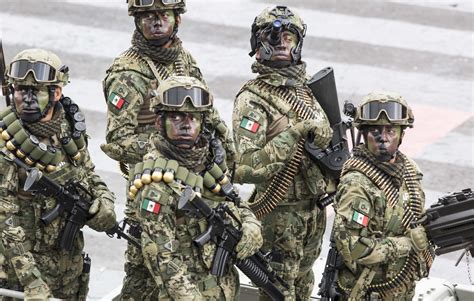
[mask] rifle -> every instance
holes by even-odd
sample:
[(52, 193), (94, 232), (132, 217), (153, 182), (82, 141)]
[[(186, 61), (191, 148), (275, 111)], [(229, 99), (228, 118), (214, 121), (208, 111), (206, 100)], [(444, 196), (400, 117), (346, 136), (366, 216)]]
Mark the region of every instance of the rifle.
[[(89, 209), (92, 204), (93, 196), (79, 183), (70, 181), (63, 186), (58, 184), (49, 178), (36, 168), (30, 167), (17, 158), (13, 158), (0, 151), (3, 156), (14, 163), (19, 167), (25, 169), (27, 173), (27, 177), (24, 186), (24, 190), (40, 194), (46, 197), (52, 197), (57, 200), (57, 205), (51, 210), (43, 215), (39, 220), (45, 225), (50, 225), (58, 216), (67, 214), (67, 221), (60, 238), (59, 246), (62, 250), (71, 251), (73, 247), (74, 239), (79, 231), (91, 217), (89, 213)], [(105, 232), (110, 237), (117, 233), (117, 239), (124, 238), (136, 246), (140, 247), (140, 244), (133, 238), (129, 236), (124, 232), (124, 228), (117, 223), (114, 227)], [(82, 194), (79, 194), (78, 189), (82, 190)]]
[(338, 290), (338, 286), (337, 282), (338, 276), (338, 270), (343, 263), (342, 258), (336, 247), (336, 244), (334, 236), (334, 227), (333, 227), (330, 238), (330, 242), (329, 247), (330, 247), (326, 261), (325, 267), (323, 272), (321, 281), (318, 286), (319, 288), (318, 294), (321, 298), (322, 301), (329, 301), (340, 300), (341, 295)]
[[(137, 236), (139, 235), (134, 235), (135, 228), (128, 223), (126, 219), (123, 219), (115, 224), (115, 226), (110, 229), (105, 231), (108, 236), (112, 238), (116, 235), (117, 235), (116, 239), (120, 239), (123, 238), (134, 245), (136, 247), (140, 249), (141, 248), (141, 244)], [(127, 231), (124, 229), (128, 226), (127, 225), (129, 226)], [(130, 235), (126, 234), (128, 233), (132, 235)], [(141, 230), (140, 228), (140, 232), (141, 234)]]
[(269, 267), (269, 256), (260, 251), (249, 257), (242, 260), (236, 260), (235, 248), (241, 237), (242, 233), (231, 224), (226, 215), (230, 216), (234, 220), (241, 226), (241, 223), (231, 211), (226, 203), (221, 203), (214, 209), (210, 208), (201, 198), (196, 195), (190, 187), (186, 187), (179, 200), (178, 209), (185, 211), (187, 214), (201, 218), (206, 218), (208, 223), (208, 227), (206, 231), (195, 238), (193, 242), (196, 246), (201, 247), (211, 240), (217, 245), (217, 249), (214, 255), (211, 271), (211, 275), (221, 276), (225, 274), (226, 270), (230, 263), (235, 264), (253, 283), (264, 291), (274, 300), (284, 300), (284, 296), (276, 284), (278, 281), (283, 287), (289, 288), (287, 284)]
[(471, 252), (471, 256), (474, 256), (474, 192), (470, 188), (438, 198), (438, 202), (430, 206), (426, 211), (424, 215), (418, 222), (425, 227), (429, 241), (436, 245), (435, 254), (438, 255), (464, 249)]
[(7, 108), (9, 106), (10, 106), (11, 101), (10, 100), (10, 95), (7, 82), (6, 79), (6, 66), (4, 53), (3, 48), (2, 40), (0, 38), (0, 82), (2, 89), (2, 94), (5, 98)]

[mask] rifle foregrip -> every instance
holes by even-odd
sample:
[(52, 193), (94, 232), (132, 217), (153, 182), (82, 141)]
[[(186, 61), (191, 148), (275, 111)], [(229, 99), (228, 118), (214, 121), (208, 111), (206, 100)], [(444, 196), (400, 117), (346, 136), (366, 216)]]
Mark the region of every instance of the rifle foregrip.
[(59, 216), (60, 212), (60, 204), (58, 203), (55, 208), (45, 214), (40, 218), (41, 222), (45, 225), (49, 225), (50, 224)]
[(254, 284), (260, 288), (274, 300), (279, 300), (284, 301), (284, 296), (283, 294), (275, 284), (271, 282), (267, 274), (255, 263), (251, 259), (251, 257), (238, 262), (236, 265)]

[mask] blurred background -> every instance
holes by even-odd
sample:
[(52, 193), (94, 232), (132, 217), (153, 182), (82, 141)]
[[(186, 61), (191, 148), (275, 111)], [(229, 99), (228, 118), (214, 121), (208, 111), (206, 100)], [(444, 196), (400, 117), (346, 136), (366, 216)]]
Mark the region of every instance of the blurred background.
[[(474, 46), (473, 25), (474, 3), (469, 0), (451, 0), (427, 1), (413, 0), (391, 1), (347, 0), (298, 0), (277, 2), (254, 0), (187, 0), (187, 13), (183, 15), (178, 35), (197, 61), (205, 78), (216, 98), (215, 104), (224, 119), (230, 125), (234, 97), (243, 83), (254, 76), (249, 69), (253, 59), (247, 55), (249, 51), (250, 27), (256, 15), (265, 7), (278, 4), (287, 5), (299, 13), (308, 26), (303, 48), (303, 59), (307, 64), (308, 74), (313, 74), (327, 66), (334, 67), (340, 105), (348, 98), (358, 104), (363, 95), (379, 89), (395, 91), (405, 97), (415, 114), (415, 128), (407, 130), (401, 150), (414, 158), (423, 171), (428, 206), (444, 194), (474, 186), (474, 112), (473, 108)], [(0, 0), (0, 34), (8, 63), (15, 54), (24, 49), (37, 47), (52, 50), (70, 67), (71, 82), (63, 92), (77, 102), (85, 113), (90, 138), (89, 147), (97, 170), (117, 196), (116, 212), (122, 219), (125, 197), (125, 182), (119, 174), (117, 164), (102, 153), (98, 145), (104, 142), (106, 122), (106, 105), (102, 91), (101, 81), (114, 58), (129, 48), (134, 27), (133, 18), (128, 16), (125, 0)], [(123, 253), (126, 243), (86, 229), (86, 250), (92, 258), (91, 300), (106, 298), (110, 291), (120, 287), (123, 276)], [(464, 258), (458, 267), (453, 266), (460, 252), (439, 256), (435, 261), (430, 276), (465, 284), (470, 284), (469, 267)], [(319, 280), (328, 248), (326, 243), (314, 269)], [(329, 210), (328, 228), (332, 226), (333, 212)]]

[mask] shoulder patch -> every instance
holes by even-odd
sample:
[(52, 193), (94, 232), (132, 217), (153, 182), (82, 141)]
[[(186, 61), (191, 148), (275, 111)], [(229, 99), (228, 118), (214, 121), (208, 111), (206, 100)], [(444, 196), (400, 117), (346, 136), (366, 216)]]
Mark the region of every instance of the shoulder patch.
[(356, 210), (354, 210), (352, 218), (352, 221), (356, 222), (356, 223), (361, 225), (365, 227), (368, 225), (369, 220), (368, 216), (361, 213)]
[(160, 210), (161, 206), (160, 204), (151, 200), (147, 198), (144, 198), (141, 205), (141, 209), (154, 214), (158, 214)]
[(127, 107), (127, 101), (120, 95), (114, 92), (112, 92), (108, 97), (108, 103), (113, 106), (117, 109), (120, 110), (123, 108)]
[(256, 133), (258, 130), (260, 126), (260, 124), (256, 121), (251, 120), (249, 117), (243, 116), (243, 117), (240, 123), (240, 128), (242, 128), (252, 133)]

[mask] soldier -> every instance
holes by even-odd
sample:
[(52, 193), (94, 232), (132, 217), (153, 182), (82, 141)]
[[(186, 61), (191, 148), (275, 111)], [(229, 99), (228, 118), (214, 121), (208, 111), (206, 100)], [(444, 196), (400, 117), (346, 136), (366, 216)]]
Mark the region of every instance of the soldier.
[(386, 92), (377, 92), (366, 95), (357, 108), (354, 124), (362, 134), (365, 143), (353, 149), (353, 157), (345, 163), (336, 196), (335, 237), (337, 249), (343, 257), (344, 265), (339, 269), (338, 284), (345, 300), (413, 300), (415, 281), (426, 275), (433, 258), (427, 250), (428, 242), (423, 226), (410, 227), (410, 223), (419, 219), (424, 207), (424, 193), (421, 186), (422, 174), (415, 163), (399, 150), (406, 127), (413, 127), (414, 117), (405, 100), (399, 94)]
[[(207, 114), (212, 114), (212, 97), (203, 83), (192, 77), (173, 76), (161, 83), (157, 91), (156, 120), (157, 133), (152, 136), (150, 141), (156, 148), (146, 155), (143, 163), (136, 164), (131, 176), (130, 194), (139, 205), (136, 215), (142, 229), (141, 238), (144, 265), (148, 271), (143, 280), (146, 286), (142, 287), (140, 294), (133, 296), (138, 300), (235, 300), (238, 290), (238, 275), (234, 269), (220, 278), (209, 274), (216, 246), (211, 242), (206, 243), (202, 249), (193, 244), (193, 239), (206, 229), (206, 220), (200, 220), (186, 216), (183, 211), (177, 209), (178, 199), (185, 186), (191, 186), (206, 199), (209, 205), (213, 207), (225, 200), (225, 193), (233, 189), (227, 178), (225, 161), (221, 161), (217, 155), (219, 151), (214, 148), (212, 133), (216, 130), (205, 126), (204, 121)], [(256, 252), (262, 244), (261, 225), (249, 208), (244, 206), (239, 207), (229, 202), (230, 209), (241, 219), (243, 235), (236, 248), (237, 258), (245, 258)]]
[[(301, 61), (302, 45), (306, 30), (306, 26), (297, 14), (285, 6), (278, 6), (274, 8), (268, 8), (255, 18), (252, 28), (251, 45), (252, 51), (250, 55), (256, 54), (256, 61), (252, 66), (252, 71), (258, 74), (257, 78), (246, 83), (237, 95), (233, 113), (233, 128), (240, 165), (236, 174), (236, 182), (257, 183), (251, 207), (262, 220), (264, 243), (263, 248), (273, 252), (272, 266), (290, 286), (287, 295), (287, 300), (308, 300), (314, 285), (313, 264), (320, 252), (326, 219), (325, 212), (318, 209), (314, 204), (327, 191), (327, 181), (318, 166), (303, 153), (305, 140), (310, 134), (317, 146), (324, 149), (329, 143), (332, 133), (326, 116), (307, 85), (306, 64)], [(268, 300), (268, 296), (261, 294), (260, 300)]]
[(0, 113), (1, 148), (0, 161), (0, 229), (1, 233), (0, 250), (0, 281), (2, 287), (11, 289), (24, 291), (26, 300), (46, 300), (52, 296), (69, 300), (85, 300), (88, 289), (88, 257), (83, 258), (84, 241), (82, 232), (78, 233), (74, 240), (72, 250), (61, 249), (58, 245), (67, 222), (65, 214), (61, 214), (48, 225), (39, 220), (53, 209), (58, 202), (53, 198), (31, 193), (24, 190), (26, 171), (11, 161), (15, 159), (20, 160), (29, 166), (38, 168), (49, 178), (61, 185), (72, 179), (77, 180), (90, 194), (94, 201), (89, 211), (91, 216), (86, 225), (97, 231), (104, 231), (115, 226), (114, 197), (100, 177), (96, 174), (87, 149), (87, 137), (85, 131), (84, 116), (72, 100), (62, 95), (62, 89), (68, 82), (68, 69), (54, 53), (40, 49), (28, 49), (17, 54), (8, 68), (6, 74), (13, 100), (11, 105)]
[[(155, 115), (149, 109), (149, 99), (155, 95), (159, 83), (172, 75), (191, 76), (202, 80), (202, 75), (193, 57), (182, 46), (181, 40), (177, 36), (178, 27), (181, 21), (181, 15), (186, 11), (185, 0), (168, 1), (154, 0), (128, 0), (128, 14), (134, 17), (136, 28), (132, 40), (132, 47), (119, 56), (108, 70), (107, 75), (103, 82), (104, 92), (108, 106), (106, 143), (100, 147), (111, 158), (119, 162), (123, 174), (128, 174), (128, 168), (133, 169), (133, 165), (141, 161), (149, 146), (149, 135), (155, 131), (154, 123)], [(126, 253), (125, 276), (122, 292), (122, 298), (134, 298), (135, 292), (139, 293), (143, 284), (141, 278), (148, 272), (143, 269), (143, 260), (139, 252), (133, 245), (129, 244)], [(233, 144), (226, 126), (220, 119), (216, 111), (207, 116), (207, 121), (216, 125), (227, 152), (228, 161), (233, 159)], [(127, 200), (125, 213), (128, 223), (133, 226), (135, 218), (132, 213), (136, 211), (131, 200)]]

